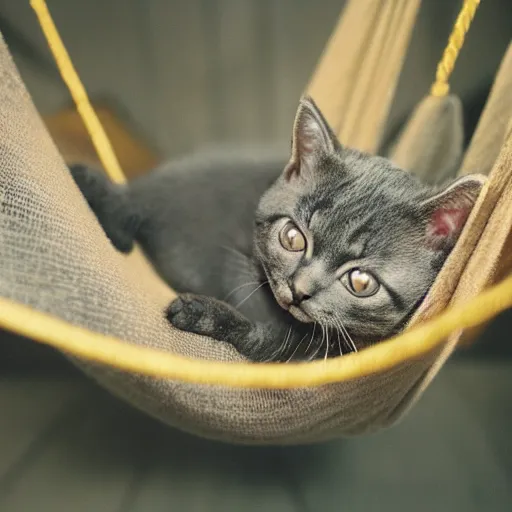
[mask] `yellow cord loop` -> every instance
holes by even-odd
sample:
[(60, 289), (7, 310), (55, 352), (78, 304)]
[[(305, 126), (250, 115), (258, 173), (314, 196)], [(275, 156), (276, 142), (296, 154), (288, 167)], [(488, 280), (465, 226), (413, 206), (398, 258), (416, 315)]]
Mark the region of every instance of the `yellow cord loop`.
[(462, 8), (458, 16), (444, 52), (441, 60), (438, 65), (436, 73), (436, 80), (431, 88), (431, 95), (438, 97), (446, 96), (450, 89), (448, 81), (452, 72), (470, 26), (481, 0), (465, 0)]
[(31, 0), (30, 5), (34, 9), (53, 55), (60, 73), (67, 86), (90, 136), (102, 165), (112, 181), (118, 183), (124, 183), (126, 179), (108, 138), (89, 100), (85, 90), (66, 50), (44, 0)]
[(434, 319), (402, 333), (394, 338), (379, 343), (362, 351), (335, 358), (310, 362), (270, 363), (224, 362), (189, 358), (168, 352), (129, 343), (120, 339), (92, 332), (31, 308), (0, 297), (0, 325), (7, 329), (77, 357), (104, 364), (126, 371), (159, 378), (165, 378), (198, 384), (249, 388), (288, 389), (317, 386), (360, 378), (384, 371), (429, 353), (451, 334), (460, 330), (475, 327), (487, 322), (512, 305), (512, 276), (483, 292), (463, 305), (452, 307)]

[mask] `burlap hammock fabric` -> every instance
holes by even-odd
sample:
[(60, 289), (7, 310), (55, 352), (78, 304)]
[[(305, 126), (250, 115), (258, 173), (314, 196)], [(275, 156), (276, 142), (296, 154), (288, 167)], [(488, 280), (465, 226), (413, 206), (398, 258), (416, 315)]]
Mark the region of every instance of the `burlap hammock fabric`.
[[(455, 347), (462, 328), (476, 326), (512, 305), (512, 283), (510, 279), (481, 294), (484, 288), (506, 276), (510, 267), (510, 235), (512, 224), (512, 135), (507, 131), (508, 123), (500, 123), (501, 150), (493, 143), (486, 153), (486, 137), (475, 137), (469, 152), (493, 163), (489, 178), (458, 244), (411, 324), (423, 324), (400, 336), (363, 351), (324, 362), (263, 365), (247, 363), (228, 345), (172, 329), (163, 316), (163, 308), (174, 294), (153, 273), (138, 250), (127, 258), (115, 252), (81, 195), (41, 121), (2, 40), (0, 50), (0, 325), (63, 350), (87, 373), (114, 394), (167, 423), (206, 437), (246, 443), (301, 443), (373, 431), (394, 424), (418, 398)], [(346, 133), (345, 143), (374, 151), (378, 145), (420, 1), (404, 0), (358, 0), (349, 3), (311, 83), (310, 91), (339, 133)], [(342, 56), (351, 65), (350, 80), (364, 80), (367, 97), (355, 86), (343, 86), (340, 95), (327, 87), (331, 74), (328, 68), (342, 52), (336, 41), (347, 37), (358, 19), (363, 39)], [(510, 113), (511, 95), (506, 95), (499, 84), (510, 83), (512, 68), (509, 48), (486, 111)], [(338, 106), (364, 113), (364, 121), (352, 129), (340, 121)], [(435, 140), (425, 138), (413, 148), (437, 159), (428, 149)], [(426, 123), (422, 130), (429, 133), (429, 114), (415, 123)], [(426, 323), (448, 306), (462, 304)], [(380, 107), (364, 111), (367, 101)], [(389, 57), (388, 66), (374, 66)], [(364, 47), (372, 59), (361, 58)], [(482, 116), (482, 123), (491, 123), (489, 116)], [(502, 109), (496, 109), (496, 102), (503, 102)], [(464, 168), (474, 170), (465, 160)]]

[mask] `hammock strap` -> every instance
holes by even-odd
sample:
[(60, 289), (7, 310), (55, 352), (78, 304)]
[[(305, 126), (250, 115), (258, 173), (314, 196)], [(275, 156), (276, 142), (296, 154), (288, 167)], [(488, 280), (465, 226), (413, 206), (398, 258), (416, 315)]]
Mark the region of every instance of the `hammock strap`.
[(469, 29), (481, 0), (464, 0), (464, 3), (457, 18), (440, 62), (437, 67), (436, 75), (436, 79), (431, 88), (431, 95), (438, 97), (446, 96), (450, 89), (448, 81), (450, 77), (461, 49), (464, 43), (466, 35)]
[(44, 0), (31, 0), (30, 5), (35, 11), (62, 78), (66, 84), (93, 143), (99, 158), (106, 172), (112, 181), (118, 183), (125, 183), (126, 179), (108, 138), (89, 100), (85, 89), (73, 65)]

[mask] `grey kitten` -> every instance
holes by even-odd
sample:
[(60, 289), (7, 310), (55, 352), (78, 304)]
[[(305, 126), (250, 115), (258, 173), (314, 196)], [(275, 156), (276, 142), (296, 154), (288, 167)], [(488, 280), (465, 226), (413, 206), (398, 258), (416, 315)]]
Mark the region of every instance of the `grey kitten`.
[(223, 155), (203, 160), (191, 158), (171, 163), (122, 187), (111, 184), (102, 173), (72, 165), (71, 172), (114, 246), (122, 252), (130, 251), (136, 239), (164, 280), (183, 293), (164, 312), (170, 322), (179, 329), (229, 342), (243, 355), (254, 361), (283, 361), (333, 356), (362, 348), (399, 332), (419, 305), (458, 238), (485, 179), (478, 175), (465, 176), (440, 189), (427, 186), (385, 159), (342, 147), (313, 101), (307, 97), (300, 101), (293, 129), (291, 157), (288, 162), (276, 158)]

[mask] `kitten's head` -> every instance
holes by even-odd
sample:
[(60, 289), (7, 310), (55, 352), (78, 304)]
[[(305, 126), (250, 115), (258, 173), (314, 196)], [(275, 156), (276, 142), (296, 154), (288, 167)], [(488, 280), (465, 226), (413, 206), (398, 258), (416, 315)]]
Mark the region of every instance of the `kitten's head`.
[(339, 330), (346, 328), (356, 341), (369, 343), (393, 334), (401, 328), (422, 300), (459, 236), (485, 179), (477, 175), (466, 176), (441, 189), (425, 186), (409, 173), (397, 168), (387, 160), (342, 147), (312, 100), (304, 97), (300, 104), (294, 124), (291, 158), (279, 179), (262, 197), (256, 215), (255, 245), (257, 256), (265, 271), (277, 302), (301, 322), (316, 322)]

